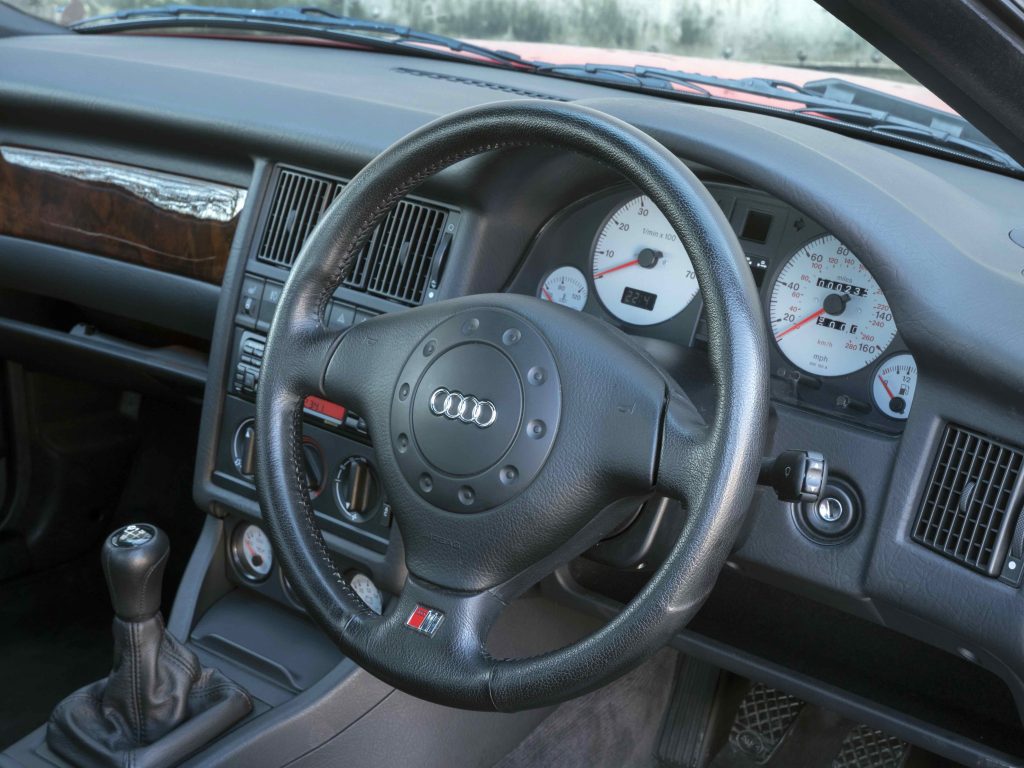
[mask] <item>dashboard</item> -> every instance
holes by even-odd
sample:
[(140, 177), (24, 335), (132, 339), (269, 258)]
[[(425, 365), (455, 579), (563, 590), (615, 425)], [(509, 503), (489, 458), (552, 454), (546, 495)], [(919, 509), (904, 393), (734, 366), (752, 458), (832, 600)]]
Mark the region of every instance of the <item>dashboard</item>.
[[(766, 605), (773, 610), (798, 595), (805, 613), (828, 609), (942, 650), (943, 664), (962, 663), (996, 676), (1024, 703), (1024, 662), (1018, 618), (1023, 613), (1024, 533), (1017, 530), (1024, 484), (1024, 331), (1024, 249), (1010, 235), (1022, 227), (1022, 181), (765, 115), (633, 95), (600, 86), (396, 55), (228, 40), (65, 35), (0, 40), (0, 101), (8, 118), (0, 128), (0, 199), (21, 207), (0, 205), (0, 273), (5, 291), (40, 298), (57, 311), (44, 318), (8, 300), (0, 311), (0, 354), (35, 365), (82, 370), (127, 387), (198, 398), (203, 406), (193, 488), (196, 506), (225, 522), (227, 576), (242, 589), (297, 607), (265, 537), (252, 477), (253, 413), (263, 343), (292, 260), (324, 210), (362, 166), (397, 139), (441, 114), (503, 98), (548, 98), (574, 101), (627, 121), (661, 141), (701, 178), (744, 249), (770, 331), (772, 421), (767, 456), (792, 448), (818, 449), (829, 459), (835, 498), (851, 511), (852, 524), (836, 537), (815, 515), (758, 492), (729, 562), (728, 574), (779, 590), (763, 600), (753, 587), (730, 594), (735, 622)], [(424, 183), (374, 233), (355, 276), (332, 296), (326, 321), (337, 330), (380, 314), (469, 294), (512, 291), (594, 315), (625, 332), (676, 377), (701, 409), (714, 408), (702, 306), (685, 252), (652, 206), (595, 162), (538, 148), (496, 152), (458, 164)], [(341, 569), (371, 604), (397, 591), (405, 577), (400, 518), (373, 478), (376, 451), (364, 422), (343, 403), (306, 402), (306, 464), (318, 519)], [(597, 578), (592, 566), (618, 558), (600, 555), (545, 584), (550, 593), (608, 612), (634, 594), (659, 556), (656, 536), (637, 561)], [(173, 184), (190, 195), (226, 201), (220, 221), (154, 207), (151, 186)], [(85, 217), (29, 227), (55, 193)], [(638, 520), (664, 522), (664, 538), (679, 532), (683, 512), (656, 502)], [(764, 652), (757, 626), (742, 639), (750, 655)], [(799, 648), (783, 658), (795, 669), (812, 649)]]

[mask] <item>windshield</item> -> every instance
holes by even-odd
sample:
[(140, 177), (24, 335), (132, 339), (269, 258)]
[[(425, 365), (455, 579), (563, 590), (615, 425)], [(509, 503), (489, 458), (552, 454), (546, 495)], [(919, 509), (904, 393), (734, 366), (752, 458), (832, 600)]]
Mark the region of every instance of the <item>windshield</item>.
[[(812, 0), (517, 0), (326, 0), (315, 6), (339, 15), (395, 23), (460, 38), (491, 42), (516, 43), (515, 52), (533, 52), (526, 57), (562, 63), (586, 61), (664, 66), (683, 56), (730, 63), (729, 72), (764, 76), (767, 67), (781, 66), (867, 76), (905, 83), (913, 82), (905, 73)], [(125, 9), (159, 7), (165, 3), (140, 0), (6, 0), (24, 12), (67, 26), (88, 17)], [(254, 8), (280, 7), (282, 1), (233, 3), (229, 0), (199, 0), (196, 5)]]
[[(321, 3), (284, 7), (274, 0), (232, 5), (230, 0), (204, 0), (175, 6), (143, 0), (5, 0), (19, 9), (81, 32), (124, 31), (144, 32), (158, 15), (161, 35), (175, 25), (183, 32), (217, 22), (219, 36), (233, 36), (224, 29), (233, 28), (238, 36), (274, 34), (267, 26), (268, 14), (276, 25), (333, 25), (336, 40), (343, 36), (388, 34), (426, 55), (446, 48), (446, 53), (495, 65), (526, 67), (537, 73), (649, 89), (662, 88), (796, 113), (805, 118), (843, 122), (906, 143), (939, 145), (949, 153), (1021, 169), (992, 143), (874, 47), (812, 0), (423, 0), (325, 0)], [(259, 15), (265, 20), (259, 30), (253, 23)]]

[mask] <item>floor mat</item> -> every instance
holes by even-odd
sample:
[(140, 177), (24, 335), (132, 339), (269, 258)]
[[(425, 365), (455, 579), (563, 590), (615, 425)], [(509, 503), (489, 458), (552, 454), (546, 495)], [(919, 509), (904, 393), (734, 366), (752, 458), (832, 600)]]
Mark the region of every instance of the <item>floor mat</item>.
[(111, 610), (99, 558), (91, 555), (81, 560), (44, 572), (0, 583), (0, 738), (1, 750), (46, 721), (54, 705), (67, 694), (107, 674), (112, 663)]
[(673, 684), (676, 656), (674, 651), (665, 648), (634, 671), (607, 686), (587, 695), (561, 705), (512, 752), (500, 761), (494, 768), (536, 768), (551, 766), (562, 768), (648, 768), (655, 764), (654, 754), (660, 726)]

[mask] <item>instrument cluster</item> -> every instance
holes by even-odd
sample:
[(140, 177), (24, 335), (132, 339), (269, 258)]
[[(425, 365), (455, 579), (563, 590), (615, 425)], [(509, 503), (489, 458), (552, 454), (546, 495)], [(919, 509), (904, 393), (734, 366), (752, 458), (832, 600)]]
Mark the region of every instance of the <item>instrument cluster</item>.
[[(917, 382), (917, 365), (902, 341), (886, 296), (864, 263), (844, 243), (802, 214), (768, 195), (732, 184), (710, 183), (706, 185), (731, 223), (741, 243), (761, 298), (771, 338), (773, 398), (888, 431), (899, 431), (910, 413)], [(599, 193), (565, 211), (549, 226), (515, 280), (511, 290), (535, 293), (539, 298), (602, 317), (631, 334), (691, 347), (707, 346), (706, 330), (697, 282), (688, 253), (660, 210), (647, 198), (623, 187)]]

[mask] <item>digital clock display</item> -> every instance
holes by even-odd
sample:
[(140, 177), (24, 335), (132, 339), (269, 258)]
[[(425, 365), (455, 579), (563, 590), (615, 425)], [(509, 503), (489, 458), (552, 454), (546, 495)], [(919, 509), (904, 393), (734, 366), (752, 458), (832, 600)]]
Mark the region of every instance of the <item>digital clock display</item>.
[(621, 303), (633, 307), (649, 311), (654, 309), (657, 298), (657, 294), (630, 287), (626, 287), (622, 294)]

